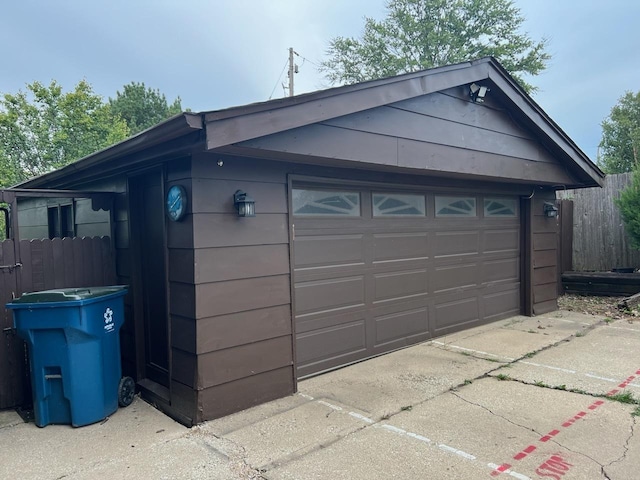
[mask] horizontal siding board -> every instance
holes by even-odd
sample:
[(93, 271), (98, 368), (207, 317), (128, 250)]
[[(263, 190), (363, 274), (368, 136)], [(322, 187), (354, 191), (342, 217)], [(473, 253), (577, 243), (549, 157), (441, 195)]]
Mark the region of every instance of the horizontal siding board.
[(557, 269), (555, 265), (541, 268), (535, 268), (533, 277), (534, 285), (541, 285), (553, 283), (557, 282)]
[(180, 222), (167, 222), (167, 244), (168, 248), (187, 249), (193, 248), (194, 244), (194, 216), (188, 213)]
[(195, 250), (195, 262), (190, 265), (195, 269), (195, 283), (204, 283), (237, 279), (279, 275), (289, 273), (289, 248), (287, 243), (278, 245), (269, 245), (229, 247), (202, 249)]
[(195, 318), (196, 311), (195, 307), (196, 297), (195, 285), (191, 284), (175, 282), (170, 282), (170, 314), (190, 318)]
[(516, 180), (528, 183), (557, 183), (570, 184), (575, 182), (560, 165), (523, 160), (518, 158), (484, 152), (472, 151), (467, 149), (403, 139), (399, 139), (398, 144), (398, 166), (431, 171), (445, 172), (451, 174), (483, 177), (487, 180), (503, 181)]
[(556, 282), (554, 282), (542, 285), (534, 285), (533, 289), (534, 291), (534, 303), (540, 303), (556, 299), (557, 297), (557, 291)]
[[(559, 228), (559, 222), (558, 218), (550, 218), (543, 215), (534, 215), (532, 223), (532, 231), (534, 234), (538, 233), (557, 232)], [(543, 212), (543, 207), (539, 207), (540, 211)]]
[[(488, 108), (484, 105), (469, 102), (468, 89), (464, 86), (406, 100), (388, 105), (391, 107), (431, 116), (464, 124), (476, 126), (484, 129), (529, 139), (534, 139), (530, 133), (518, 127), (511, 116), (504, 112)], [(467, 90), (458, 97), (453, 93), (458, 93), (462, 89)]]
[(290, 294), (289, 275), (279, 275), (281, 276), (266, 277), (202, 284), (196, 285), (196, 318), (202, 318), (286, 304), (290, 304)]
[[(202, 152), (194, 155), (192, 166), (192, 178), (200, 180), (206, 179), (227, 180), (236, 180), (244, 182), (249, 182), (251, 181), (277, 183), (284, 185), (287, 183), (287, 174), (290, 173), (291, 166), (280, 162), (269, 162), (253, 158), (240, 157), (229, 155), (222, 155), (215, 153)], [(222, 167), (218, 166), (218, 162), (222, 162)]]
[(171, 360), (172, 364), (171, 373), (172, 379), (193, 388), (197, 388), (197, 376), (196, 371), (198, 367), (198, 356), (194, 354), (186, 352), (176, 348), (172, 348), (172, 353)]
[(198, 356), (198, 388), (202, 389), (288, 366), (292, 366), (293, 362), (291, 336), (285, 336), (203, 354)]
[(553, 162), (547, 156), (541, 155), (539, 143), (531, 140), (482, 128), (477, 125), (468, 125), (455, 121), (451, 121), (395, 108), (386, 106), (326, 121), (322, 124), (363, 132), (461, 148), (535, 161)]
[(397, 165), (397, 139), (392, 137), (317, 124), (240, 143), (239, 146), (262, 150), (291, 153), (311, 156), (385, 165)]
[(197, 336), (196, 321), (195, 319), (182, 317), (175, 315), (171, 315), (171, 345), (185, 352), (194, 354), (197, 353)]
[(292, 331), (291, 309), (289, 304), (272, 307), (264, 308), (243, 312), (200, 319), (197, 323), (197, 350), (199, 354), (287, 335), (291, 335)]
[(536, 251), (533, 257), (533, 267), (536, 268), (555, 266), (557, 263), (557, 254), (556, 250), (545, 250), (543, 251)]
[(229, 180), (199, 179), (193, 179), (192, 211), (196, 213), (236, 213), (233, 201), (233, 195), (238, 190), (243, 190), (255, 200), (255, 209), (256, 215), (267, 213), (287, 213), (286, 184)]
[(278, 369), (247, 377), (231, 382), (202, 390), (198, 392), (198, 402), (200, 415), (199, 422), (217, 418), (269, 401), (289, 395), (294, 394), (294, 374), (292, 365)]
[(173, 248), (168, 250), (168, 264), (169, 280), (172, 281), (186, 283), (194, 283), (194, 279), (195, 275), (194, 270), (196, 267), (194, 259), (195, 254), (193, 249), (179, 249)]
[(557, 250), (557, 246), (558, 240), (556, 233), (537, 233), (533, 235), (533, 246), (534, 252), (546, 250)]
[(194, 248), (203, 248), (248, 245), (263, 245), (288, 243), (288, 216), (284, 214), (264, 214), (251, 218), (240, 218), (233, 214), (194, 214)]
[(197, 422), (198, 411), (197, 410), (198, 392), (192, 388), (174, 380), (170, 382), (171, 388), (171, 408), (172, 408), (191, 421), (187, 425), (192, 424)]
[(557, 300), (556, 298), (550, 300), (534, 304), (533, 310), (535, 315), (540, 315), (554, 311), (558, 309)]

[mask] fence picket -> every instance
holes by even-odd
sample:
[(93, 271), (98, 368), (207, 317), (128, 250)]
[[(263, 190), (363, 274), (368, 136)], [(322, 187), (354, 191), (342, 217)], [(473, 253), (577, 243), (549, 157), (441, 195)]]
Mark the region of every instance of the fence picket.
[(558, 192), (558, 198), (572, 200), (574, 205), (573, 216), (573, 271), (608, 271), (614, 268), (625, 267), (640, 268), (640, 251), (632, 248), (618, 209), (613, 200), (619, 197), (621, 191), (631, 182), (632, 176), (631, 172), (622, 174), (608, 175), (605, 179), (604, 188), (592, 188)]

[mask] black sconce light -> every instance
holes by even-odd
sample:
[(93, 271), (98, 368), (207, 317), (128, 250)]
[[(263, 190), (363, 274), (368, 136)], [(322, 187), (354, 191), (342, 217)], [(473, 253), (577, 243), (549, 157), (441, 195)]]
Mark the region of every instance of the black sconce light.
[(470, 96), (473, 102), (478, 103), (483, 103), (486, 95), (490, 90), (488, 87), (479, 85), (473, 82), (469, 87), (470, 91)]
[(549, 218), (554, 218), (558, 216), (558, 208), (552, 203), (544, 203), (544, 215)]
[(245, 192), (241, 190), (237, 190), (234, 194), (234, 205), (238, 213), (238, 217), (255, 217), (255, 201)]

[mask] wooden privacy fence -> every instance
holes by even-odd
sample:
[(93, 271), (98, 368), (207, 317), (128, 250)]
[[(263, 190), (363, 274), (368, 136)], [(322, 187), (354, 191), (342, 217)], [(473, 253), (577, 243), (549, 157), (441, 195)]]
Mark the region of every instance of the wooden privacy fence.
[(614, 200), (620, 196), (620, 192), (631, 182), (632, 173), (609, 175), (605, 178), (604, 188), (589, 188), (558, 192), (558, 199), (573, 200), (573, 234), (572, 257), (574, 271), (609, 271), (614, 268), (625, 267), (640, 267), (640, 251), (633, 249), (624, 228), (624, 224)]
[[(109, 237), (77, 238), (30, 240), (23, 240), (18, 243), (18, 253), (13, 240), (6, 240), (0, 243), (0, 336), (0, 409), (18, 406), (29, 401), (30, 392), (24, 342), (14, 334), (12, 313), (3, 307), (8, 302), (26, 292), (38, 291), (59, 288), (104, 286), (116, 283), (114, 251)], [(16, 252), (21, 260), (16, 262)]]

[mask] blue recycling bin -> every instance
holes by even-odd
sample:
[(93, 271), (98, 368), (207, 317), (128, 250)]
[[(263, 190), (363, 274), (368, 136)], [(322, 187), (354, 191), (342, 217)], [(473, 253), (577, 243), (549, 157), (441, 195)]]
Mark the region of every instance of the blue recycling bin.
[(16, 333), (28, 343), (35, 421), (40, 428), (50, 424), (70, 424), (76, 427), (98, 422), (115, 412), (119, 404), (125, 406), (132, 402), (136, 386), (130, 377), (121, 378), (121, 368), (119, 330), (124, 320), (124, 296), (128, 290), (123, 286), (63, 289), (28, 293), (6, 305), (13, 311)]

